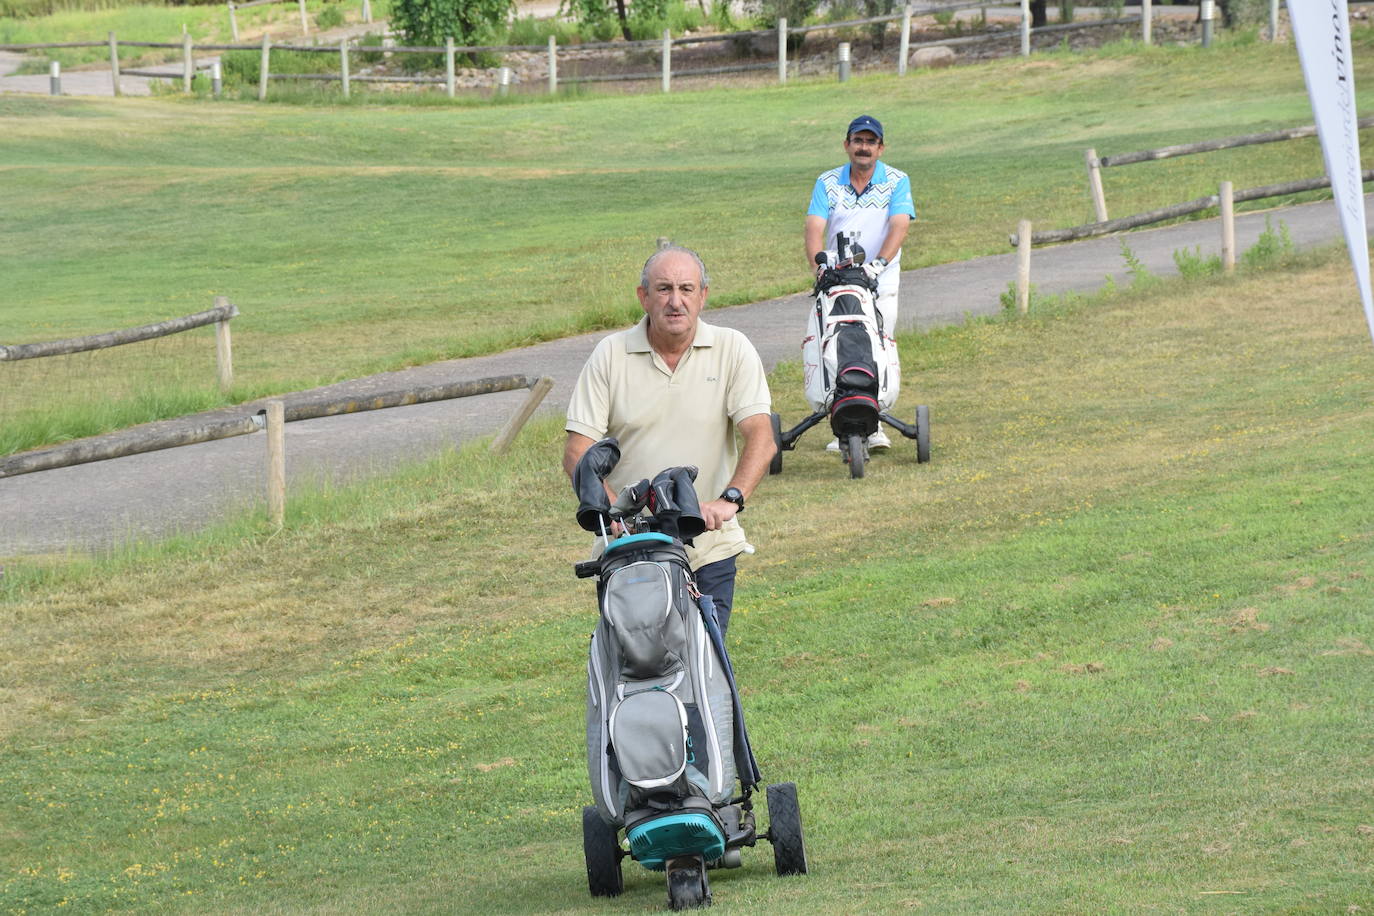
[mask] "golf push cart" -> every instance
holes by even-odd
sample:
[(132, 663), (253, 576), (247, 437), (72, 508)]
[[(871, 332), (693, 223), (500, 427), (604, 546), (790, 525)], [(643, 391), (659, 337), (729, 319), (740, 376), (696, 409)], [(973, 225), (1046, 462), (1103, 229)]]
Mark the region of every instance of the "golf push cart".
[(865, 252), (842, 233), (837, 237), (837, 251), (817, 253), (818, 276), (813, 291), (816, 303), (809, 316), (802, 346), (805, 394), (814, 412), (785, 433), (778, 413), (771, 414), (774, 437), (778, 450), (770, 466), (770, 474), (782, 473), (782, 451), (791, 451), (803, 433), (827, 418), (838, 443), (841, 456), (848, 466), (851, 478), (862, 478), (869, 458), (868, 437), (878, 431), (880, 420), (917, 444), (917, 462), (926, 463), (930, 459), (929, 414), (927, 405), (917, 406), (914, 426), (901, 422), (888, 412), (896, 401), (901, 382), (893, 329), (885, 329), (876, 307), (877, 282), (863, 270)]
[(617, 896), (623, 892), (622, 860), (626, 857), (666, 875), (669, 905), (676, 910), (711, 904), (707, 869), (740, 867), (742, 847), (754, 846), (760, 837), (772, 843), (777, 875), (806, 874), (807, 863), (795, 783), (767, 786), (768, 831), (758, 833), (752, 796), (761, 779), (744, 725), (739, 697), (710, 596), (698, 593), (683, 545), (706, 529), (694, 487), (695, 467), (674, 467), (622, 490), (611, 506), (603, 482), (621, 457), (617, 441), (608, 437), (594, 444), (580, 459), (573, 474), (580, 527), (599, 535), (604, 548), (599, 558), (576, 564), (578, 578), (597, 577), (599, 619), (590, 643), (586, 719), (588, 772), (595, 804), (583, 808), (583, 841), (588, 884), (592, 896)]

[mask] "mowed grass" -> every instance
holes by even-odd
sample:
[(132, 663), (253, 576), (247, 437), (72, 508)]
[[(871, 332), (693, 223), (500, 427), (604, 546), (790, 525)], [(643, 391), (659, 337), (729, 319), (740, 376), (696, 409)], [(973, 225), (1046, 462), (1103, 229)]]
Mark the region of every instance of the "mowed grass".
[[(630, 282), (660, 235), (701, 250), (712, 270), (714, 304), (734, 304), (797, 291), (808, 283), (799, 230), (816, 174), (843, 161), (842, 126), (864, 109), (887, 124), (888, 161), (911, 172), (919, 219), (904, 254), (907, 268), (1002, 252), (1019, 218), (1062, 227), (1092, 220), (1082, 149), (1116, 153), (1310, 122), (1310, 106), (1292, 47), (1239, 41), (1211, 49), (1121, 46), (1086, 54), (1058, 53), (938, 71), (771, 87), (453, 107), (268, 105), (155, 100), (0, 99), (0, 170), (6, 215), (0, 226), (6, 281), (0, 295), (0, 341), (10, 344), (94, 333), (200, 311), (224, 294), (243, 310), (234, 323), (237, 387), (225, 399), (214, 389), (211, 350), (192, 355), (205, 406), (626, 323), (637, 311)], [(1115, 216), (1212, 193), (1223, 178), (1242, 188), (1320, 174), (1318, 143), (1309, 139), (1108, 170), (1106, 195)], [(49, 389), (0, 364), (1, 454), (51, 442)], [(118, 364), (92, 358), (82, 374), (92, 402), (134, 386)], [(67, 425), (69, 437), (101, 430), (108, 417)], [(152, 418), (121, 397), (129, 423)], [(1360, 27), (1355, 42), (1365, 50), (1372, 32)]]
[[(722, 912), (1349, 912), (1374, 906), (1374, 824), (1369, 807), (1374, 672), (1371, 349), (1343, 253), (1283, 272), (1184, 286), (903, 338), (903, 413), (931, 404), (935, 460), (918, 467), (910, 443), (872, 461), (866, 479), (852, 482), (813, 431), (761, 487), (744, 520), (759, 553), (744, 562), (730, 640), (764, 777), (799, 783), (812, 875), (778, 880), (766, 843), (711, 881)], [(395, 477), (294, 501), (278, 534), (250, 519), (203, 536), (85, 566), (11, 564), (0, 614), (0, 898), (11, 912), (73, 911), (602, 913), (656, 911), (666, 902), (659, 878), (630, 865), (623, 899), (592, 901), (585, 893), (578, 810), (587, 800), (582, 718), (594, 589), (570, 573), (587, 548), (561, 471), (559, 423), (533, 425), (508, 459), (492, 459), (479, 445)], [(775, 405), (790, 422), (804, 413), (796, 365), (774, 374)]]

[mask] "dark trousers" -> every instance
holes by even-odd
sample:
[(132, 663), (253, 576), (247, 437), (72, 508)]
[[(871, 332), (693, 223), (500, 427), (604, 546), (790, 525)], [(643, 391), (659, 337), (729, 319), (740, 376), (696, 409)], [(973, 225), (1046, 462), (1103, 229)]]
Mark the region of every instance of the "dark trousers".
[(695, 571), (695, 576), (698, 589), (702, 594), (711, 595), (715, 606), (717, 621), (723, 639), (725, 635), (732, 607), (737, 567), (736, 557), (732, 557), (705, 565)]

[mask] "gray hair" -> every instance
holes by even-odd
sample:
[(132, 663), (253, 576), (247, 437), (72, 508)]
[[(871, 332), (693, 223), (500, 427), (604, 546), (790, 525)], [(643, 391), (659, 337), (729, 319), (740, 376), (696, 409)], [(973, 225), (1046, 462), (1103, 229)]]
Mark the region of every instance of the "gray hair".
[(658, 250), (647, 259), (642, 268), (639, 285), (641, 288), (648, 289), (648, 279), (651, 268), (660, 257), (672, 253), (682, 253), (690, 256), (697, 263), (703, 288), (708, 288), (710, 284), (709, 276), (703, 261), (696, 252), (684, 246), (670, 245)]

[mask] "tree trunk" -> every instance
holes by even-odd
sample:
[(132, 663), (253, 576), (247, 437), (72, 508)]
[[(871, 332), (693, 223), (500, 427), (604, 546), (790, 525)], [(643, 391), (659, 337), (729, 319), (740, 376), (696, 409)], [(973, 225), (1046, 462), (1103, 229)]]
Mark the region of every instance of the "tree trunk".
[(1045, 27), (1048, 23), (1046, 8), (1047, 0), (1032, 0), (1029, 4), (1031, 15), (1031, 28)]
[(632, 41), (632, 36), (628, 24), (625, 0), (616, 0), (617, 15), (620, 23), (623, 37), (627, 41)]

